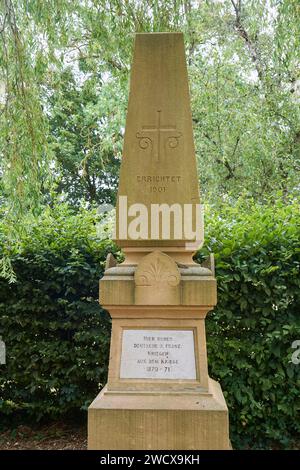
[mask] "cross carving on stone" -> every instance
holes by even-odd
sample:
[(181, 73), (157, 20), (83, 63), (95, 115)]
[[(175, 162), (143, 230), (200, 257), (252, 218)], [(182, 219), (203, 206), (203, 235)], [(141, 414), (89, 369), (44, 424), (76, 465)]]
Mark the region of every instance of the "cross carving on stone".
[(155, 162), (159, 162), (161, 154), (163, 150), (166, 145), (171, 149), (176, 148), (179, 144), (179, 139), (182, 134), (176, 130), (176, 126), (166, 126), (161, 124), (161, 115), (162, 111), (158, 109), (157, 114), (157, 121), (156, 125), (152, 126), (142, 126), (142, 131), (137, 133), (136, 136), (139, 141), (139, 147), (144, 150), (150, 148), (153, 156), (154, 156)]

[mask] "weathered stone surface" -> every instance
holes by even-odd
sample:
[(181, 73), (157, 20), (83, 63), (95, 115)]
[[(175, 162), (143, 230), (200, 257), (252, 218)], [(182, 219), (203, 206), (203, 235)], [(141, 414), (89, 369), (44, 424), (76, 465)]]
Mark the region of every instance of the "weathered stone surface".
[(162, 305), (176, 305), (180, 303), (180, 273), (176, 263), (171, 257), (159, 251), (154, 251), (142, 258), (134, 274), (135, 282), (135, 305), (147, 305), (151, 304)]
[(107, 394), (105, 388), (98, 396), (89, 408), (89, 448), (93, 450), (109, 449), (174, 450), (230, 450), (230, 443), (228, 437), (228, 413), (225, 401), (219, 384), (210, 379), (209, 394), (185, 394), (181, 393), (157, 394)]
[[(118, 195), (127, 197), (128, 206), (137, 203), (145, 204), (150, 214), (152, 204), (179, 204), (183, 210), (185, 204), (199, 204), (198, 176), (197, 176), (189, 92), (183, 38), (181, 33), (136, 34), (133, 64), (131, 69), (130, 90), (122, 161)], [(149, 238), (146, 244), (144, 240), (120, 240), (117, 229), (117, 241), (120, 246), (144, 246), (148, 244), (154, 247), (157, 242), (150, 237), (151, 229), (149, 225)], [(178, 239), (171, 224), (171, 239), (162, 243), (169, 246), (181, 244), (190, 239), (184, 235)], [(117, 221), (119, 218), (119, 204), (117, 210)]]

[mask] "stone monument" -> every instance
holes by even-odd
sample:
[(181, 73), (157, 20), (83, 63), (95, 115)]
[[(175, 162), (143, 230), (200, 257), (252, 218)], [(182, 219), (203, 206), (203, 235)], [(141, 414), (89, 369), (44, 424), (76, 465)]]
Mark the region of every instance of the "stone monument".
[(125, 261), (118, 265), (112, 254), (108, 256), (104, 275), (100, 282), (100, 302), (109, 312), (112, 318), (112, 330), (108, 380), (107, 384), (90, 406), (88, 412), (88, 449), (136, 449), (149, 450), (230, 449), (228, 411), (220, 386), (208, 377), (205, 328), (205, 316), (216, 304), (216, 286), (213, 257), (204, 265), (196, 264), (191, 257), (203, 242), (203, 225), (200, 206), (187, 74), (182, 33), (136, 34), (124, 145), (119, 187), (116, 220), (116, 241), (125, 254)]

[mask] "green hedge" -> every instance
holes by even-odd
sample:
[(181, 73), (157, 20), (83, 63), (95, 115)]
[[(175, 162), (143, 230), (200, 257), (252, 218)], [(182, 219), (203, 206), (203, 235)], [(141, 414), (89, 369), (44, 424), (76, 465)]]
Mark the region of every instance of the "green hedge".
[(257, 447), (269, 445), (278, 440), (286, 448), (300, 431), (300, 364), (296, 365), (291, 362), (291, 356), (295, 350), (291, 348), (292, 342), (300, 338), (300, 279), (299, 275), (300, 257), (300, 227), (299, 206), (296, 201), (287, 205), (278, 202), (276, 206), (262, 206), (244, 202), (233, 207), (223, 209), (221, 216), (209, 214), (208, 221), (206, 244), (201, 254), (215, 253), (216, 269), (218, 284), (218, 304), (214, 312), (209, 314), (207, 323), (208, 355), (210, 375), (221, 383), (230, 413), (231, 433), (234, 445), (238, 447), (248, 445)]
[[(199, 260), (204, 259), (210, 251), (215, 253), (218, 288), (218, 306), (207, 318), (208, 357), (211, 376), (221, 382), (230, 412), (231, 436), (234, 447), (266, 447), (278, 441), (287, 448), (300, 432), (299, 411), (300, 366), (292, 363), (292, 342), (300, 338), (299, 250), (300, 227), (299, 207), (297, 202), (265, 206), (242, 202), (217, 212), (208, 208), (206, 219), (206, 244), (197, 256)], [(106, 253), (116, 250), (111, 242), (97, 240), (94, 214), (85, 211), (73, 216), (69, 208), (63, 207), (45, 211), (38, 223), (32, 224), (29, 234), (23, 236), (22, 244), (14, 252), (11, 260), (17, 276), (15, 285), (0, 279), (0, 333), (7, 346), (7, 365), (0, 365), (0, 417), (21, 414), (25, 420), (60, 416), (77, 409), (85, 409), (106, 380), (110, 329), (109, 316), (98, 306), (98, 280), (102, 275)]]
[(17, 277), (17, 283), (9, 284), (4, 280), (0, 280), (0, 335), (6, 344), (7, 356), (7, 366), (1, 366), (0, 391), (0, 409), (5, 415), (17, 411), (26, 418), (40, 419), (47, 416), (56, 417), (73, 410), (86, 407), (106, 381), (110, 334), (110, 323), (109, 316), (98, 304), (98, 281), (102, 274), (107, 253), (114, 250), (113, 243), (97, 241), (95, 229), (95, 215), (83, 211), (77, 216), (63, 206), (52, 211), (48, 209), (38, 223), (33, 225), (15, 254), (12, 257), (12, 264)]

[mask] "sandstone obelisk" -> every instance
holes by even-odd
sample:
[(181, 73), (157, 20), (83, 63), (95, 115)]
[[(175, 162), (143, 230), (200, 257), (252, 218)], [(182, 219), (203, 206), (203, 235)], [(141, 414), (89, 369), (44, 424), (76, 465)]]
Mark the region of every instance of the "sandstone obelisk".
[[(220, 386), (208, 377), (205, 329), (205, 316), (216, 303), (216, 281), (214, 275), (213, 257), (204, 267), (193, 262), (192, 254), (203, 242), (202, 227), (198, 223), (199, 195), (183, 37), (181, 33), (136, 34), (125, 136), (118, 197), (116, 241), (125, 251), (125, 260), (121, 265), (109, 254), (104, 276), (100, 282), (100, 302), (109, 312), (112, 318), (112, 331), (108, 383), (90, 406), (88, 414), (88, 449), (229, 449), (228, 411)], [(153, 207), (163, 211), (169, 208), (169, 235), (162, 230), (162, 212), (152, 212)], [(145, 213), (151, 214), (145, 225)], [(189, 223), (196, 230), (186, 230)], [(180, 216), (184, 226), (179, 228)]]
[[(182, 34), (161, 33), (163, 34), (140, 34), (136, 36), (135, 47), (131, 76), (129, 100), (122, 162), (120, 175), (119, 196), (128, 196), (128, 206), (138, 202), (145, 204), (150, 212), (150, 204), (165, 203), (171, 205), (175, 203), (182, 205), (199, 203), (199, 194), (192, 126), (188, 81)], [(138, 240), (120, 239), (117, 229), (117, 243), (126, 249), (128, 246), (144, 248), (148, 246), (157, 246), (157, 240)], [(190, 240), (184, 236), (176, 240), (172, 232), (170, 239), (162, 241), (161, 245), (169, 248), (183, 246)]]

